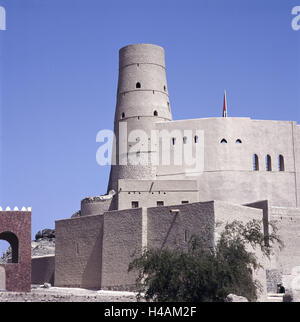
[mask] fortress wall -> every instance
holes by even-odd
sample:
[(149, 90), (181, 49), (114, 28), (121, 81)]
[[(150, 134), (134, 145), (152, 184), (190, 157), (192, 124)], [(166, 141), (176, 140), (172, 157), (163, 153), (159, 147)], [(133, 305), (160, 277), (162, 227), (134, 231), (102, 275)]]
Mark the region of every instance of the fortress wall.
[[(204, 172), (195, 177), (199, 182), (199, 200), (225, 200), (234, 203), (248, 203), (257, 200), (268, 199), (272, 205), (278, 206), (296, 207), (296, 199), (294, 143), (298, 143), (298, 135), (293, 142), (293, 122), (253, 120), (246, 118), (212, 118), (206, 119), (176, 121), (155, 124), (157, 129), (170, 131), (178, 129), (182, 132), (187, 129), (191, 129), (195, 132), (197, 128), (204, 131)], [(188, 166), (157, 166), (157, 179), (185, 179), (185, 172)], [(281, 153), (284, 157), (284, 163), (285, 171), (278, 171), (278, 157)], [(272, 163), (272, 171), (266, 171), (265, 158), (268, 153), (271, 157)], [(258, 154), (259, 162), (259, 171), (253, 171), (253, 154)], [(221, 144), (222, 137), (227, 140), (227, 144)], [(193, 143), (193, 154), (196, 150), (196, 143)], [(236, 139), (240, 139), (243, 143), (237, 144)], [(299, 152), (296, 147), (296, 157)], [(298, 128), (295, 132), (299, 133)]]
[(297, 195), (297, 207), (299, 207), (300, 209), (300, 125), (296, 125), (296, 122), (294, 122), (293, 127), (294, 143), (295, 159), (296, 175)]
[(139, 204), (139, 207), (156, 207), (158, 201), (163, 201), (165, 206), (180, 204), (183, 201), (187, 201), (190, 203), (198, 201), (197, 181), (193, 180), (184, 180), (180, 181), (172, 180), (119, 180), (119, 189), (120, 191), (118, 195), (119, 201), (119, 209), (127, 209), (132, 207), (132, 202), (136, 200)]
[(277, 205), (289, 207), (294, 207), (296, 202), (295, 185), (295, 177), (293, 173), (258, 171), (241, 172), (231, 171), (221, 171), (217, 172), (206, 172), (198, 177), (199, 183), (199, 200), (202, 201), (209, 200), (213, 198), (217, 200), (226, 201), (233, 203), (240, 204), (250, 203), (256, 200), (269, 200), (271, 205)]
[[(230, 223), (235, 220), (242, 221), (244, 224), (254, 219), (259, 220), (263, 220), (263, 209), (258, 209), (254, 208), (245, 206), (231, 204), (226, 202), (214, 201), (215, 222), (220, 224), (216, 229), (215, 236), (216, 240), (225, 227), (226, 223)], [(260, 300), (264, 300), (266, 298), (267, 290), (267, 283), (266, 270), (269, 266), (269, 260), (264, 256), (259, 248), (252, 249), (249, 245), (249, 251), (254, 252), (257, 257), (258, 261), (262, 266), (262, 268), (255, 272), (254, 277), (256, 279), (260, 282), (262, 287), (262, 291), (259, 295)], [(256, 204), (252, 206), (257, 206)]]
[(46, 255), (44, 256), (32, 257), (31, 264), (31, 284), (40, 284), (49, 283), (54, 286), (55, 261), (55, 255)]
[[(148, 208), (148, 215), (147, 219), (148, 229), (147, 248), (158, 248), (165, 247), (173, 249), (179, 248), (182, 249), (187, 249), (189, 240), (192, 235), (196, 235), (202, 237), (207, 246), (212, 246), (214, 233), (214, 201), (202, 203), (196, 203), (181, 205), (177, 205), (165, 207)], [(173, 209), (177, 209), (180, 211), (171, 213), (169, 212)]]
[(103, 223), (103, 216), (100, 215), (96, 216), (88, 216), (69, 219), (56, 221), (55, 232), (56, 230), (55, 275), (55, 286), (81, 287), (84, 288), (99, 289), (101, 286), (101, 259), (102, 245)]
[(104, 213), (103, 251), (102, 254), (102, 272), (101, 287), (104, 289), (130, 289), (135, 283), (136, 273), (132, 272), (127, 272), (129, 264), (133, 259), (133, 253), (137, 256), (141, 255), (142, 247), (142, 208), (137, 208), (135, 209), (129, 209)]
[(289, 275), (294, 267), (300, 266), (300, 250), (299, 246), (300, 240), (300, 208), (295, 208), (270, 207), (269, 211), (270, 215), (270, 219), (276, 222), (278, 229), (279, 227), (278, 233), (286, 246), (281, 250), (283, 251), (278, 251), (275, 257), (276, 263), (276, 268), (280, 270), (284, 275)]

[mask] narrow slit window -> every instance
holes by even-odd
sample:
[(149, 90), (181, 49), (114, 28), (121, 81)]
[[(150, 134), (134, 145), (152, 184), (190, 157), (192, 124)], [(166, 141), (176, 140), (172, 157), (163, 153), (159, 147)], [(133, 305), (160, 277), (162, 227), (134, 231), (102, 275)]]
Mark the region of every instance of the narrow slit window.
[(266, 171), (272, 171), (272, 168), (271, 159), (270, 155), (267, 155), (266, 158)]
[(199, 137), (197, 136), (194, 137), (194, 142), (197, 143), (199, 142)]
[(125, 113), (123, 112), (121, 116), (123, 120), (124, 117), (125, 119)]
[(285, 171), (284, 161), (284, 157), (281, 155), (279, 155), (278, 160), (278, 170), (281, 171)]
[(172, 143), (174, 146), (176, 142), (176, 138), (173, 137), (172, 139)]
[(187, 137), (183, 137), (183, 143), (186, 144), (187, 142)]
[(259, 171), (259, 160), (257, 154), (254, 154), (253, 157), (253, 170), (255, 171)]
[(188, 230), (185, 230), (184, 237), (184, 241), (187, 242), (188, 242), (190, 238), (189, 239), (189, 235), (190, 235)]

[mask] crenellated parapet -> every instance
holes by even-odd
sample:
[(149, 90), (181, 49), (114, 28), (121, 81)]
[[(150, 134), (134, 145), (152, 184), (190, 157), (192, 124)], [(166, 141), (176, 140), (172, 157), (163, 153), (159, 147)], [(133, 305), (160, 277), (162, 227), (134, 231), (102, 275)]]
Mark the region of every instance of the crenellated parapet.
[(6, 208), (2, 208), (0, 205), (0, 212), (3, 211), (18, 211), (31, 212), (32, 210), (32, 208), (30, 207), (25, 207), (23, 206), (20, 210), (18, 207), (14, 207), (12, 210), (8, 205)]

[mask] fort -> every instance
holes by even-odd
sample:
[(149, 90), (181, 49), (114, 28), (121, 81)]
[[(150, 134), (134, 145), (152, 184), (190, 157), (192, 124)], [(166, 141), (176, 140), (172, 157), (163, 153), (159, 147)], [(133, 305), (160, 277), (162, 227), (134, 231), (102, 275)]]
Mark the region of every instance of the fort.
[[(126, 271), (133, 255), (138, 256), (146, 247), (177, 247), (186, 248), (188, 239), (192, 234), (205, 235), (212, 244), (217, 237), (216, 222), (226, 223), (236, 219), (247, 221), (254, 218), (263, 220), (266, 233), (269, 220), (277, 220), (279, 230), (286, 247), (269, 261), (264, 263), (265, 269), (259, 277), (268, 291), (275, 291), (277, 281), (287, 281), (294, 268), (300, 265), (299, 231), (300, 217), (300, 127), (296, 122), (282, 121), (254, 120), (244, 117), (228, 117), (182, 120), (172, 120), (171, 106), (167, 84), (164, 51), (160, 46), (148, 44), (139, 44), (123, 47), (119, 53), (119, 75), (114, 126), (115, 140), (114, 144), (115, 162), (111, 166), (107, 195), (100, 197), (90, 197), (82, 200), (80, 211), (70, 219), (56, 221), (55, 285), (60, 286), (73, 286), (114, 289), (129, 289), (134, 287), (135, 275)], [(170, 160), (174, 160), (177, 151), (184, 151), (182, 147), (189, 144), (194, 158), (198, 156), (203, 164), (195, 170), (188, 162), (163, 164), (161, 157), (167, 145), (158, 143), (166, 137), (160, 137), (151, 143), (151, 132), (164, 130), (172, 134), (167, 139), (169, 144)], [(124, 162), (124, 158), (133, 154), (147, 161), (134, 164)], [(147, 134), (147, 141), (141, 139), (140, 130)], [(126, 124), (126, 136), (119, 135)], [(178, 133), (173, 138), (172, 133)], [(151, 162), (158, 159), (158, 163)]]
[[(150, 44), (137, 44), (124, 47), (119, 52), (119, 74), (114, 125), (114, 138), (111, 169), (106, 195), (83, 198), (79, 211), (70, 218), (56, 221), (56, 246), (53, 261), (44, 258), (36, 259), (36, 271), (54, 272), (54, 286), (78, 287), (96, 289), (129, 290), (134, 289), (136, 275), (128, 270), (129, 263), (145, 249), (166, 247), (187, 249), (189, 237), (194, 234), (204, 236), (209, 244), (213, 245), (225, 224), (234, 220), (248, 221), (256, 218), (263, 222), (264, 234), (268, 233), (269, 221), (276, 221), (279, 228), (279, 233), (286, 247), (282, 250), (277, 249), (271, 260), (260, 258), (264, 268), (256, 274), (264, 287), (263, 294), (276, 291), (276, 282), (283, 282), (286, 287), (300, 291), (300, 185), (300, 125), (293, 121), (254, 120), (247, 117), (228, 117), (225, 99), (222, 117), (181, 120), (173, 120), (166, 76), (164, 48)], [(162, 155), (169, 155), (169, 161), (164, 160)], [(165, 133), (155, 137), (154, 133)], [(221, 224), (216, 229), (216, 222)]]

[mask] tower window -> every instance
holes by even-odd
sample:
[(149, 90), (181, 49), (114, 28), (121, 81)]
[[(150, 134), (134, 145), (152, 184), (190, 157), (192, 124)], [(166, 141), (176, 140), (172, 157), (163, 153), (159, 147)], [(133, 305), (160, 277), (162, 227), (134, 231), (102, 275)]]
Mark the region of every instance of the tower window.
[(183, 143), (186, 144), (187, 142), (187, 137), (183, 137)]
[(199, 142), (199, 137), (197, 136), (194, 137), (194, 142), (197, 143)]
[(173, 137), (172, 139), (172, 143), (174, 146), (176, 142), (176, 138)]
[(125, 119), (125, 113), (123, 112), (121, 116), (123, 120), (124, 117)]
[(184, 200), (180, 203), (184, 204), (188, 204), (190, 202), (186, 200)]
[(164, 206), (164, 201), (157, 201), (157, 206), (159, 207), (160, 206)]
[(141, 88), (141, 83), (139, 82), (136, 83), (136, 88)]
[(243, 142), (239, 139), (237, 139), (236, 142), (237, 144), (241, 144)]
[(131, 205), (132, 203), (132, 208), (138, 208), (139, 206), (139, 202), (137, 201), (132, 201)]
[(270, 155), (267, 155), (266, 158), (266, 171), (272, 171), (272, 168), (271, 159)]
[(164, 91), (166, 91), (166, 86), (164, 86)]
[(253, 157), (253, 169), (254, 171), (258, 171), (259, 169), (259, 160), (257, 154), (254, 154)]
[(153, 114), (154, 116), (158, 116), (158, 112), (155, 110)]
[(281, 155), (279, 155), (278, 160), (278, 170), (281, 171), (285, 171), (284, 161), (284, 157)]
[(227, 144), (227, 140), (223, 138), (220, 143), (225, 144)]

